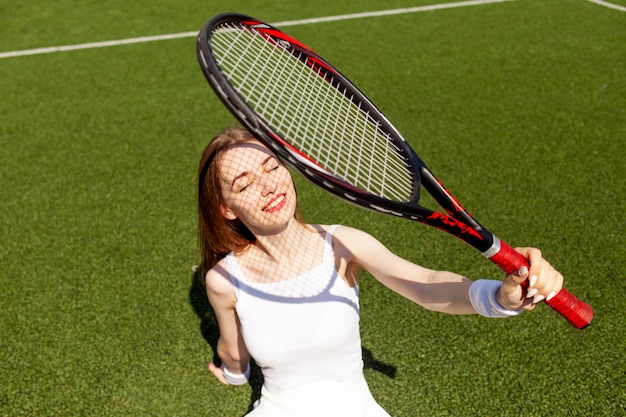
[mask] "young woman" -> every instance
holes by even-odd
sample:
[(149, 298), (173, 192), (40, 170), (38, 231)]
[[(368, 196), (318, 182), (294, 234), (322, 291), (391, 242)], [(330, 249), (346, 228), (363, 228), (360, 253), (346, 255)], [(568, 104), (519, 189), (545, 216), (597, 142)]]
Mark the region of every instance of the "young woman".
[[(530, 266), (500, 281), (480, 280), (474, 282), (455, 273), (428, 269), (398, 257), (371, 235), (350, 227), (305, 224), (300, 214), (296, 192), (290, 173), (270, 150), (243, 128), (231, 127), (216, 136), (203, 152), (199, 168), (199, 218), (200, 244), (207, 295), (216, 315), (220, 331), (217, 349), (222, 365), (209, 364), (209, 370), (221, 383), (236, 385), (247, 383), (252, 357), (260, 367), (265, 378), (260, 399), (248, 415), (252, 417), (347, 417), (389, 417), (374, 400), (363, 377), (359, 325), (359, 269), (367, 270), (385, 286), (427, 309), (452, 314), (479, 314), (489, 317), (509, 317), (534, 308), (537, 303), (556, 294), (562, 286), (563, 277), (543, 259), (539, 250), (531, 248), (517, 249), (530, 260)], [(520, 284), (530, 276), (530, 286), (527, 292)]]

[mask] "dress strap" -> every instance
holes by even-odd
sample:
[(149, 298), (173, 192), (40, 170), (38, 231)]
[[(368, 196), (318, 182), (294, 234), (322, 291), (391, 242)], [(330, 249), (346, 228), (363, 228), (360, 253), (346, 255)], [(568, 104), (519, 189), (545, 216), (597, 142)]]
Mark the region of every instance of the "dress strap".
[(326, 230), (325, 237), (325, 241), (323, 259), (323, 263), (332, 262), (333, 267), (335, 264), (335, 259), (333, 249), (333, 241), (332, 243), (333, 232), (341, 225), (332, 225)]
[(336, 225), (332, 225), (327, 229), (326, 234), (328, 236), (332, 236), (333, 232), (341, 225), (337, 224), (334, 224)]
[(239, 299), (240, 283), (243, 283), (243, 274), (240, 267), (235, 258), (232, 252), (225, 257), (226, 267), (229, 277), (234, 289), (236, 298)]

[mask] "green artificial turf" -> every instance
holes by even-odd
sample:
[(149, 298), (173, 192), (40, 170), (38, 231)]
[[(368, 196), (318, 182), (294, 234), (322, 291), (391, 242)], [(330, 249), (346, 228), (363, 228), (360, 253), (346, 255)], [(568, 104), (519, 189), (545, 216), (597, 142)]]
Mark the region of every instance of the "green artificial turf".
[[(334, 63), (381, 108), (444, 183), (484, 225), (511, 244), (538, 246), (565, 277), (567, 288), (596, 309), (594, 324), (582, 331), (572, 328), (547, 306), (508, 320), (448, 316), (425, 311), (385, 289), (367, 274), (362, 277), (361, 320), (367, 379), (374, 396), (393, 417), (442, 416), (626, 416), (625, 306), (625, 178), (623, 145), (626, 135), (626, 14), (582, 0), (519, 0), (504, 3), (284, 28)], [(244, 387), (224, 387), (206, 373), (206, 362), (213, 360), (216, 333), (209, 307), (191, 268), (196, 262), (195, 166), (208, 139), (233, 119), (210, 90), (196, 63), (194, 38), (0, 59), (0, 416), (242, 416), (258, 393), (258, 377)], [(198, 30), (207, 19), (221, 11), (239, 11), (273, 22), (431, 4), (427, 1), (232, 1), (28, 2), (0, 1), (0, 52)], [(468, 246), (434, 229), (363, 211), (335, 199), (296, 176), (304, 216), (310, 222), (346, 224), (368, 230), (401, 256), (429, 267), (453, 270), (473, 278), (501, 276), (497, 269)]]

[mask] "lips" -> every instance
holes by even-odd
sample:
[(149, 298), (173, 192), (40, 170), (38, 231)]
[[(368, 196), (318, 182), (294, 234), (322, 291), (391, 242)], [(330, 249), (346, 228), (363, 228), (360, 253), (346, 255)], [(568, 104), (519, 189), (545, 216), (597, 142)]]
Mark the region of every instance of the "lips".
[(274, 212), (280, 210), (286, 203), (286, 199), (285, 194), (280, 194), (270, 201), (263, 209), (264, 212)]

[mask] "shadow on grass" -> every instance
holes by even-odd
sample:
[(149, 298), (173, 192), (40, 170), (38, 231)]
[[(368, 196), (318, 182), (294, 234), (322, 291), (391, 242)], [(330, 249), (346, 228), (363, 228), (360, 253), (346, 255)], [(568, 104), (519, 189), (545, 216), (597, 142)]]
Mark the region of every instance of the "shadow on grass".
[[(213, 353), (212, 362), (218, 365), (222, 365), (217, 354), (217, 345), (219, 337), (219, 329), (214, 312), (208, 300), (203, 282), (199, 272), (193, 274), (189, 297), (190, 303), (196, 314), (200, 320), (200, 330), (203, 337), (207, 342), (211, 348)], [(364, 368), (373, 370), (381, 373), (391, 378), (395, 378), (396, 372), (395, 366), (384, 363), (376, 359), (369, 349), (362, 347)], [(263, 377), (260, 369), (252, 360), (251, 367), (251, 373), (249, 383), (252, 389), (251, 397), (247, 413), (251, 411), (255, 402), (261, 397), (261, 388), (263, 384)]]
[[(200, 320), (200, 330), (203, 337), (207, 342), (211, 348), (213, 355), (211, 361), (218, 366), (222, 364), (217, 352), (217, 345), (219, 337), (219, 329), (214, 312), (208, 300), (202, 278), (198, 270), (193, 274), (189, 297), (190, 303), (196, 314)], [(247, 413), (251, 411), (255, 402), (261, 397), (261, 388), (263, 384), (263, 377), (260, 369), (252, 360), (251, 365), (251, 372), (249, 381), (252, 391)], [(207, 377), (210, 375), (207, 370)]]

